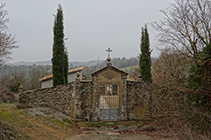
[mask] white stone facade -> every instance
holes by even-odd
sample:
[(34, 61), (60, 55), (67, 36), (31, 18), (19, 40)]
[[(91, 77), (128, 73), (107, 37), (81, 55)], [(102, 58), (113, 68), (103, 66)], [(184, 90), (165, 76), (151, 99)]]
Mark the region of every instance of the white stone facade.
[[(74, 81), (76, 81), (74, 80), (78, 77), (76, 76), (78, 72), (80, 75), (79, 79), (82, 80), (82, 73), (83, 67), (81, 67), (79, 68), (72, 69), (68, 71), (68, 83), (70, 83)], [(49, 75), (47, 76), (46, 76), (38, 80), (41, 82), (41, 88), (46, 88), (53, 87), (53, 75)]]

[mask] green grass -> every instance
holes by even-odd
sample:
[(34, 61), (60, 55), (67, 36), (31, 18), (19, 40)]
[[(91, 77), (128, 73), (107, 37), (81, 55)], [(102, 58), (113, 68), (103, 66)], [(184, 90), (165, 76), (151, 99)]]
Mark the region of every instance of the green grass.
[(64, 123), (57, 119), (55, 119), (55, 123), (56, 121), (59, 125), (67, 127), (69, 126), (65, 124)]
[(62, 120), (67, 123), (71, 123), (71, 121), (69, 119), (65, 118)]
[(133, 121), (129, 123), (124, 124), (126, 125), (124, 126), (136, 126), (143, 125), (143, 122), (141, 121)]
[(101, 126), (99, 127), (103, 126), (107, 126), (112, 125), (118, 126), (118, 122), (95, 122), (91, 123), (87, 123), (87, 126), (90, 127), (96, 127)]
[(7, 111), (14, 108), (15, 108), (14, 104), (6, 103), (1, 103), (0, 106), (0, 119), (2, 119), (2, 120), (14, 123), (14, 122), (19, 123), (21, 120), (17, 117), (15, 116), (17, 116), (21, 113), (17, 111), (19, 110), (13, 111)]
[(155, 120), (151, 118), (146, 118), (141, 121), (145, 123), (147, 122), (151, 122)]
[(13, 103), (7, 103), (0, 101), (0, 108), (2, 106), (6, 107), (4, 106), (10, 106), (15, 104)]
[(130, 71), (132, 68), (132, 70), (136, 67), (138, 67), (138, 65), (133, 65), (135, 66), (123, 67), (125, 68), (120, 68), (120, 70), (124, 71), (128, 70), (126, 71)]
[[(80, 133), (81, 130), (72, 123), (70, 125), (70, 120), (66, 119), (65, 119), (61, 121), (54, 118), (50, 118), (41, 116), (36, 116), (35, 118), (32, 114), (28, 114), (26, 110), (20, 110), (16, 108), (16, 104), (14, 102), (13, 104), (7, 103), (0, 103), (0, 121), (5, 124), (9, 126), (11, 126), (12, 131), (14, 127), (14, 132), (16, 132), (19, 134), (21, 134), (20, 139), (16, 139), (19, 140), (26, 140), (21, 137), (29, 137), (29, 139), (47, 139), (49, 140), (50, 136), (52, 139), (50, 140), (60, 139), (64, 139), (68, 137), (73, 134)], [(29, 133), (29, 132), (33, 132), (34, 133)]]

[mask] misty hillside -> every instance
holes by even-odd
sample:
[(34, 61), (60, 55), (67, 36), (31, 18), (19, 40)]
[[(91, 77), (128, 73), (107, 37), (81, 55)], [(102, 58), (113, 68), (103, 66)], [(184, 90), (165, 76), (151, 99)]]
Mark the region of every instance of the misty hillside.
[[(21, 62), (10, 63), (7, 65), (16, 66), (24, 65), (26, 66), (35, 65), (33, 64), (38, 65), (44, 65), (42, 66), (48, 65), (52, 65), (52, 62), (50, 61), (39, 61), (33, 62), (19, 61)], [(79, 61), (69, 62), (69, 66), (85, 66), (94, 65), (102, 62), (104, 60), (98, 60), (100, 61), (96, 60), (91, 60), (89, 61)]]
[[(28, 90), (40, 88), (40, 84), (39, 79), (45, 76), (50, 74), (52, 69), (51, 62), (51, 61), (28, 62), (27, 62), (21, 61), (23, 62), (12, 63), (14, 64), (4, 65), (0, 70), (0, 84), (5, 86), (10, 90), (8, 91), (17, 92), (20, 85), (24, 86), (24, 90)], [(102, 61), (103, 60), (91, 60), (93, 61), (74, 62), (70, 62), (69, 65), (69, 69), (71, 69), (83, 66), (84, 67), (83, 71), (83, 75), (85, 75), (89, 81), (91, 78), (91, 73), (92, 73), (106, 66), (107, 63), (106, 60)], [(130, 58), (128, 59), (124, 57), (122, 58), (112, 58), (112, 64), (114, 67), (121, 68), (129, 67), (132, 69), (128, 69), (127, 68), (128, 72), (133, 72), (133, 66), (137, 66), (138, 64), (138, 58)]]

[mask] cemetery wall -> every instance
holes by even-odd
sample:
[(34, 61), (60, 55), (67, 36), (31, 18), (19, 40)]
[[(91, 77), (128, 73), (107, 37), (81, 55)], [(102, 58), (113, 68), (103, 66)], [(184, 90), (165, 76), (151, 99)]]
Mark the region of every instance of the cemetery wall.
[[(85, 81), (75, 80), (77, 81), (67, 84), (49, 88), (38, 89), (36, 90), (23, 91), (22, 87), (20, 87), (19, 96), (19, 102), (18, 106), (21, 108), (40, 107), (49, 107), (56, 110), (60, 111), (71, 117), (77, 121), (99, 121), (99, 113), (95, 113), (99, 111), (99, 100), (96, 100), (94, 105), (94, 89), (95, 87), (93, 81)], [(126, 100), (125, 104), (126, 111), (122, 113), (126, 114), (126, 118), (123, 120), (139, 120), (150, 117), (159, 117), (168, 116), (176, 114), (179, 115), (184, 108), (184, 96), (180, 94), (174, 94), (166, 96), (158, 95), (152, 93), (151, 87), (147, 84), (140, 81), (127, 81), (125, 91)], [(119, 112), (120, 120), (122, 120), (121, 115), (122, 112)]]
[(19, 104), (18, 106), (22, 108), (39, 107), (49, 107), (62, 112), (72, 117), (74, 117), (74, 105), (73, 107), (74, 100), (74, 96), (73, 98), (74, 92), (74, 83), (69, 83), (69, 84), (57, 86), (55, 87), (39, 89), (26, 91), (23, 92), (22, 86), (21, 88), (20, 86), (19, 93)]

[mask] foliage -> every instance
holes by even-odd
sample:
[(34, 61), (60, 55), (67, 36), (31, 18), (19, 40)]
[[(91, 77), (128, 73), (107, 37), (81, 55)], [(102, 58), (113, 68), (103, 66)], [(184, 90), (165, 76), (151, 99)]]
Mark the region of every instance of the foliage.
[[(195, 127), (198, 130), (206, 130), (206, 128), (210, 128), (210, 121), (207, 121), (210, 116), (211, 87), (210, 75), (211, 69), (210, 58), (211, 26), (211, 19), (210, 21), (211, 13), (211, 1), (205, 0), (175, 0), (175, 3), (172, 3), (169, 8), (161, 11), (165, 17), (160, 23), (156, 22), (151, 24), (159, 33), (157, 37), (160, 44), (165, 47), (178, 51), (181, 56), (183, 55), (192, 60), (191, 67), (189, 72), (190, 74), (189, 79), (184, 80), (184, 86), (181, 90), (188, 95), (189, 109), (187, 118), (190, 120), (191, 124), (196, 124)], [(168, 75), (170, 81), (172, 76), (174, 74), (174, 69), (170, 70), (172, 75)], [(174, 81), (180, 85), (179, 87), (183, 86), (175, 79)], [(187, 86), (187, 82), (190, 89), (185, 89)], [(168, 84), (167, 80), (165, 84)], [(177, 69), (177, 67), (174, 68)]]
[(68, 82), (68, 67), (69, 69), (68, 64), (68, 54), (67, 50), (65, 50), (64, 57), (64, 78), (65, 82), (63, 83), (67, 84)]
[(211, 123), (210, 119), (211, 115), (211, 43), (209, 43), (203, 50), (200, 57), (202, 57), (202, 61), (197, 61), (196, 65), (193, 65), (190, 70), (189, 82), (189, 86), (190, 90), (187, 91), (188, 95), (189, 111), (188, 109), (187, 117), (190, 122), (194, 127), (196, 129), (200, 128), (200, 130), (204, 131), (209, 130), (210, 132)]
[(2, 89), (1, 88), (0, 95), (0, 102), (7, 103), (11, 103), (16, 101), (15, 98), (14, 94), (9, 93), (6, 88)]
[[(138, 59), (135, 57), (128, 58), (122, 57), (124, 58), (112, 58), (111, 60), (112, 66), (119, 68), (123, 68), (131, 66), (138, 65)], [(106, 66), (107, 62), (105, 61), (102, 62), (98, 65), (100, 65), (99, 68), (102, 68)]]
[(149, 36), (147, 28), (147, 26), (144, 27), (146, 28), (142, 28), (141, 43), (140, 47), (141, 49), (141, 54), (139, 55), (139, 59), (140, 73), (141, 77), (144, 82), (152, 83), (151, 66), (151, 54), (149, 40)]
[[(112, 66), (122, 69), (126, 67), (130, 67), (132, 68), (132, 66), (137, 66), (138, 64), (138, 59), (134, 57), (130, 58), (126, 59), (128, 58), (123, 57), (122, 59), (120, 58), (113, 58), (111, 59), (112, 63)], [(101, 62), (100, 64), (88, 66), (85, 66), (83, 70), (83, 76), (84, 74), (89, 81), (91, 78), (91, 73), (92, 73), (104, 67), (106, 67), (106, 61)], [(132, 74), (131, 70), (133, 69), (127, 69), (129, 70), (125, 70), (128, 72)]]
[(19, 71), (19, 72), (15, 70), (11, 72), (12, 77), (13, 81), (11, 81), (12, 83), (10, 87), (11, 92), (13, 92), (18, 93), (20, 85), (21, 86), (24, 82), (25, 84), (26, 78), (25, 71), (23, 70), (24, 71)]
[(53, 53), (52, 62), (53, 80), (53, 86), (64, 84), (65, 80), (65, 77), (63, 77), (67, 74), (64, 74), (64, 68), (66, 71), (65, 67), (66, 61), (63, 60), (67, 57), (65, 57), (64, 42), (64, 36), (63, 29), (64, 31), (63, 22), (63, 13), (61, 5), (59, 5), (57, 11), (57, 15), (55, 16), (54, 23), (53, 34), (54, 32)]
[(8, 12), (5, 10), (4, 9), (5, 4), (1, 4), (0, 7), (0, 68), (8, 58), (9, 59), (11, 58), (9, 57), (12, 52), (11, 50), (15, 48), (18, 48), (17, 41), (16, 42), (15, 37), (7, 32), (8, 31), (8, 27), (7, 27), (6, 23), (9, 22), (9, 18), (7, 18)]
[(62, 127), (63, 126), (67, 127), (69, 126), (65, 124), (61, 121), (57, 119), (55, 119), (55, 122), (59, 123)]
[(9, 102), (14, 102), (13, 93), (18, 93), (19, 87), (21, 85), (23, 86), (24, 90), (29, 90), (36, 89), (40, 88), (40, 81), (39, 83), (38, 79), (46, 75), (47, 71), (52, 67), (50, 66), (40, 66), (32, 65), (30, 66), (4, 66), (0, 71), (0, 94), (1, 98), (0, 101)]
[(196, 90), (199, 89), (206, 89), (210, 87), (211, 83), (211, 43), (209, 43), (203, 50), (203, 51), (200, 56), (201, 60), (198, 60), (196, 63), (196, 65), (193, 65), (190, 70), (191, 74), (189, 78), (189, 88), (192, 89)]
[(71, 121), (69, 119), (65, 118), (62, 120), (67, 123), (71, 123)]
[[(31, 70), (29, 70), (29, 73), (27, 77), (26, 75), (26, 81), (28, 85), (28, 88), (31, 89), (36, 89), (40, 88), (40, 81), (39, 83), (38, 79), (44, 76), (45, 74), (46, 76), (47, 70), (50, 68), (45, 68), (45, 66), (41, 67), (43, 66), (36, 66), (34, 63), (31, 68)], [(24, 89), (27, 88), (25, 83), (24, 85), (23, 83)]]
[(154, 85), (158, 86), (157, 87), (157, 90), (168, 89), (174, 90), (180, 92), (186, 89), (187, 89), (187, 87), (188, 81), (187, 83), (189, 72), (189, 68), (193, 62), (192, 59), (188, 58), (187, 56), (182, 54), (175, 50), (176, 51), (174, 51), (170, 49), (164, 49), (159, 57), (156, 61), (154, 67), (153, 65), (152, 76)]

